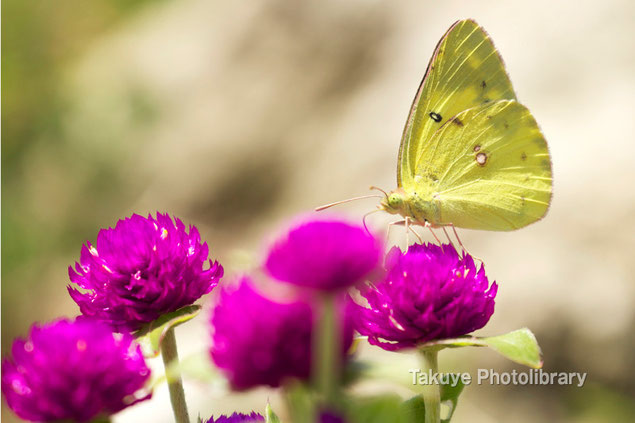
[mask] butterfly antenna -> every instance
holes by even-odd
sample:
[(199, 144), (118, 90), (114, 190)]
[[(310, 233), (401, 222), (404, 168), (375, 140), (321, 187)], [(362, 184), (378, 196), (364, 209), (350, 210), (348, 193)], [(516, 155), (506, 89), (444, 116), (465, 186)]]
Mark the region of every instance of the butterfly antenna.
[(348, 199), (335, 202), (328, 204), (315, 208), (315, 211), (321, 211), (329, 208), (334, 206), (350, 202), (362, 199), (371, 198), (383, 198), (382, 196), (373, 194), (371, 195), (361, 196)]
[(386, 198), (388, 198), (388, 195), (386, 191), (376, 186), (370, 186), (370, 190), (377, 190), (383, 193)]

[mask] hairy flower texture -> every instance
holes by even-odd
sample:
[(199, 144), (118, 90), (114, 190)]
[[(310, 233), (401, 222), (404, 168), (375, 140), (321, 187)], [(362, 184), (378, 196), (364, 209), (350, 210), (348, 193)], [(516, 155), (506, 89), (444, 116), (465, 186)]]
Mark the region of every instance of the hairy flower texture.
[[(222, 370), (234, 390), (243, 390), (262, 385), (276, 387), (281, 385), (287, 378), (308, 379), (310, 375), (311, 361), (311, 347), (313, 324), (313, 308), (308, 302), (297, 300), (287, 303), (277, 302), (263, 296), (254, 289), (250, 280), (245, 276), (237, 288), (222, 290), (218, 304), (212, 314), (211, 323), (213, 330), (210, 352), (214, 363)], [(341, 323), (343, 357), (352, 343), (353, 332), (349, 306)]]
[(104, 321), (117, 331), (133, 331), (165, 314), (191, 304), (203, 295), (209, 293), (218, 283), (223, 274), (223, 268), (218, 262), (210, 260), (207, 266), (208, 248), (207, 243), (202, 243), (197, 228), (191, 225), (188, 233), (182, 221), (177, 218), (173, 221), (169, 215), (157, 213), (156, 218), (137, 215), (118, 221), (115, 228), (103, 229), (98, 234), (96, 247), (87, 242), (82, 248), (80, 262), (75, 264), (75, 269), (69, 267), (69, 280), (87, 292), (81, 292), (69, 285), (68, 289), (71, 296), (79, 306), (84, 316)]
[(77, 321), (59, 320), (43, 326), (33, 326), (27, 339), (15, 339), (12, 348), (12, 357), (2, 361), (2, 391), (10, 408), (22, 419), (41, 422), (60, 421), (88, 422), (97, 416), (105, 416), (115, 413), (140, 400), (149, 399), (149, 394), (139, 398), (135, 396), (151, 375), (139, 347), (128, 334), (113, 334), (110, 328), (102, 323), (86, 319)]
[(263, 416), (257, 413), (253, 412), (249, 414), (235, 413), (229, 416), (222, 415), (215, 419), (212, 417), (204, 423), (249, 423), (264, 422), (265, 420)]
[(498, 285), (494, 282), (490, 285), (482, 265), (477, 271), (473, 258), (468, 254), (459, 255), (451, 245), (426, 245), (414, 244), (404, 253), (397, 247), (393, 248), (386, 257), (386, 273), (382, 279), (360, 290), (371, 308), (359, 307), (356, 316), (356, 329), (363, 335), (367, 335), (370, 343), (388, 350), (397, 350), (416, 346), (429, 341), (462, 336), (485, 326), (493, 313)]
[(273, 278), (301, 286), (330, 291), (345, 288), (358, 282), (377, 267), (382, 250), (380, 243), (360, 226), (336, 220), (310, 220), (294, 227), (271, 247), (265, 265), (268, 272)]

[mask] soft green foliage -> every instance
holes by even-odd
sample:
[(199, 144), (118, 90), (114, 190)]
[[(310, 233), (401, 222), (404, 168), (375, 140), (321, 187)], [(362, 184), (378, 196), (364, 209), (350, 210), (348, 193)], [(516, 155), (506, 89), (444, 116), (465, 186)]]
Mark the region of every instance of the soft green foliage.
[(440, 390), (441, 402), (449, 404), (449, 412), (446, 421), (450, 421), (451, 418), (456, 408), (458, 402), (458, 398), (461, 393), (465, 387), (463, 381), (459, 378), (454, 386), (451, 384), (442, 384)]
[(194, 380), (203, 383), (211, 383), (221, 381), (226, 381), (219, 374), (216, 368), (210, 360), (208, 351), (201, 351), (201, 352), (181, 358), (177, 366), (170, 366), (167, 373), (180, 373), (185, 378), (189, 380)]
[(543, 364), (540, 348), (534, 335), (529, 329), (524, 328), (503, 335), (485, 338), (481, 339), (491, 348), (513, 361), (534, 368), (541, 368)]
[(164, 314), (156, 320), (150, 323), (135, 333), (136, 340), (141, 344), (145, 357), (155, 357), (159, 355), (161, 342), (168, 331), (173, 328), (194, 318), (201, 311), (201, 306), (195, 305), (190, 305), (182, 308), (171, 313)]
[(354, 423), (383, 423), (387, 422), (398, 423), (412, 423), (416, 422), (408, 407), (404, 407), (401, 398), (395, 395), (384, 395), (375, 397), (356, 399), (352, 401), (350, 407), (349, 420)]
[(291, 421), (304, 421), (307, 416), (314, 416), (316, 411), (312, 396), (312, 393), (308, 386), (306, 386), (298, 382), (291, 382), (285, 387), (286, 401), (288, 408), (288, 412)]
[(274, 412), (269, 402), (267, 405), (265, 411), (265, 419), (266, 423), (281, 423), (281, 421), (278, 417)]
[(502, 335), (490, 337), (478, 337), (468, 336), (431, 342), (421, 346), (422, 348), (457, 347), (471, 346), (490, 347), (512, 361), (534, 368), (541, 368), (543, 363), (542, 361), (540, 348), (534, 335), (528, 328), (523, 328)]

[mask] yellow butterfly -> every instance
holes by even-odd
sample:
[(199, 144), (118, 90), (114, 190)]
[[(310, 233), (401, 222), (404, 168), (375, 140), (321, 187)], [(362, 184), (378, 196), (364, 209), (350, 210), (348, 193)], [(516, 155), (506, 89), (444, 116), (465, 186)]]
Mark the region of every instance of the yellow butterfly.
[[(529, 110), (518, 102), (500, 56), (486, 32), (474, 20), (461, 20), (452, 25), (438, 44), (414, 100), (403, 134), (399, 152), (397, 179), (398, 187), (381, 201), (379, 209), (403, 216), (406, 224), (415, 223), (432, 227), (448, 226), (486, 230), (509, 231), (521, 228), (541, 219), (547, 212), (552, 194), (552, 175), (550, 158), (546, 142)], [(319, 210), (341, 203), (371, 196), (363, 196), (323, 206)]]
[(404, 130), (399, 152), (397, 179), (398, 187), (382, 200), (379, 208), (393, 214), (401, 214), (407, 221), (434, 226), (453, 226), (473, 229), (507, 231), (518, 229), (541, 219), (546, 213), (552, 196), (552, 175), (550, 158), (546, 142), (529, 110), (518, 102), (500, 56), (486, 32), (474, 20), (461, 20), (452, 25), (437, 46), (415, 98)]

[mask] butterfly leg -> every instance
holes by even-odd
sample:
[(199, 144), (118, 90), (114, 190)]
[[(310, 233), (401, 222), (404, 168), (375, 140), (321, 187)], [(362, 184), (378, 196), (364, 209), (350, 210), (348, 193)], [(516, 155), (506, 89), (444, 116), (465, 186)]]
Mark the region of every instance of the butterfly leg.
[(411, 223), (412, 218), (407, 217), (405, 218), (407, 243), (408, 247), (410, 245), (408, 236), (409, 232), (412, 232), (415, 236), (421, 245), (423, 241), (419, 234), (415, 231), (413, 226)]
[(416, 237), (421, 244), (423, 241), (419, 234), (415, 230), (410, 222), (410, 218), (405, 218), (407, 219), (394, 221), (389, 223), (385, 241), (387, 243), (389, 238), (390, 230), (394, 225), (404, 225), (406, 228), (406, 233), (407, 245), (409, 245), (409, 233), (412, 232)]
[(452, 224), (449, 225), (452, 227), (455, 236), (461, 248), (465, 255), (466, 254), (471, 255), (474, 259), (483, 263), (483, 260), (469, 253), (469, 252), (465, 247), (461, 241), (455, 226)]
[(465, 253), (469, 254), (469, 253), (461, 241), (455, 226), (451, 223), (448, 225), (450, 225), (458, 242), (461, 247), (461, 248)]
[(388, 227), (386, 235), (385, 242), (387, 244), (389, 239), (390, 231), (393, 225), (400, 225), (405, 223), (405, 220), (398, 220), (396, 221), (395, 221), (388, 223)]
[(455, 246), (453, 241), (451, 239), (445, 227), (446, 226), (441, 226), (442, 229), (450, 245), (456, 250), (456, 246)]
[(409, 225), (409, 230), (414, 234), (420, 244), (424, 243), (420, 235), (415, 231), (414, 226), (415, 225), (411, 225), (410, 227)]
[(428, 222), (426, 221), (424, 225), (424, 226), (428, 228), (438, 244), (441, 245), (442, 245), (441, 241), (440, 240), (437, 236), (433, 230), (432, 225)]

